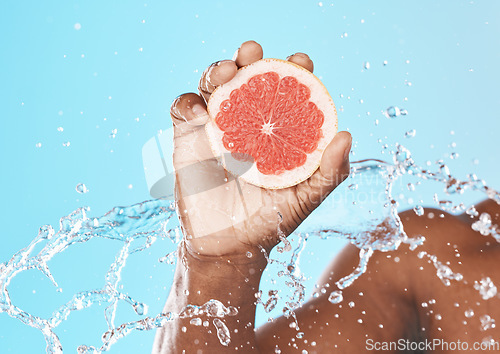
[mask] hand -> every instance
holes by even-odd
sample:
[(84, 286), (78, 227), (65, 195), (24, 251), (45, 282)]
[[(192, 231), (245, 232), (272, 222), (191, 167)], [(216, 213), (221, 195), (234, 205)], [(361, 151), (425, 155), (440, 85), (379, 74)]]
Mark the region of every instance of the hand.
[[(208, 67), (202, 75), (199, 86), (200, 94), (189, 93), (179, 96), (172, 104), (171, 112), (174, 128), (174, 149), (173, 160), (176, 173), (176, 196), (179, 215), (188, 250), (204, 256), (242, 256), (248, 252), (259, 253), (259, 246), (269, 251), (279, 242), (278, 227), (287, 235), (294, 231), (299, 225), (349, 174), (349, 154), (352, 138), (348, 132), (339, 132), (330, 143), (324, 152), (319, 169), (309, 178), (296, 186), (279, 190), (268, 190), (249, 184), (231, 175), (219, 164), (211, 149), (204, 127), (209, 118), (206, 108), (206, 102), (215, 88), (231, 80), (239, 68), (263, 58), (262, 47), (254, 41), (242, 43), (233, 60), (225, 60), (217, 62)], [(313, 63), (306, 54), (297, 53), (286, 59), (313, 71)]]

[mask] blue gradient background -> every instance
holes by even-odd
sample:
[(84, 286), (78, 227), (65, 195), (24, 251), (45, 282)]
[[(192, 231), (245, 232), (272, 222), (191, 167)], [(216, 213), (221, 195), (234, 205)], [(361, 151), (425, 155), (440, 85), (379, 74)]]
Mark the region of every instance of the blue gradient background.
[[(462, 178), (472, 171), (498, 189), (498, 133), (500, 129), (498, 89), (500, 74), (500, 1), (490, 1), (308, 1), (175, 1), (20, 1), (3, 1), (0, 5), (0, 165), (1, 233), (0, 262), (4, 261), (34, 238), (40, 225), (51, 224), (56, 228), (59, 218), (84, 205), (91, 206), (91, 215), (98, 216), (117, 205), (129, 205), (149, 198), (142, 167), (141, 146), (159, 130), (170, 126), (168, 112), (172, 99), (180, 93), (196, 90), (200, 73), (213, 61), (230, 57), (242, 41), (253, 39), (261, 43), (266, 57), (284, 57), (297, 51), (307, 52), (315, 62), (315, 71), (330, 91), (339, 111), (339, 127), (351, 131), (355, 140), (353, 160), (370, 157), (388, 159), (387, 153), (382, 153), (378, 138), (390, 145), (400, 141), (411, 150), (418, 163), (445, 158), (454, 150), (461, 156), (449, 163), (453, 173)], [(76, 246), (50, 265), (64, 289), (62, 295), (37, 271), (23, 273), (10, 287), (13, 300), (27, 310), (40, 315), (48, 315), (76, 291), (102, 286), (105, 272), (119, 245), (95, 242), (87, 248)], [(131, 261), (124, 275), (132, 294), (140, 289), (153, 314), (162, 309), (173, 267), (158, 268), (153, 264), (163, 252), (150, 255), (151, 260)], [(40, 333), (0, 313), (0, 353), (44, 353), (44, 342)], [(78, 344), (99, 345), (99, 331), (90, 334), (103, 320), (99, 306), (75, 315), (57, 331), (67, 352), (75, 352)], [(313, 241), (302, 261), (302, 268), (310, 278), (309, 286), (343, 243), (339, 241), (326, 248)], [(132, 334), (112, 347), (111, 353), (149, 352), (154, 332)], [(393, 105), (408, 109), (408, 116), (390, 121), (380, 112)], [(76, 183), (84, 182), (91, 191), (83, 196), (75, 191)], [(466, 195), (461, 199), (468, 203), (477, 201), (478, 195)], [(403, 133), (416, 128), (416, 138), (406, 139)], [(421, 189), (422, 195), (432, 195), (434, 186)], [(119, 130), (114, 140), (109, 136), (113, 128)], [(368, 71), (362, 67), (366, 60), (372, 65)], [(134, 319), (132, 309), (123, 318)]]

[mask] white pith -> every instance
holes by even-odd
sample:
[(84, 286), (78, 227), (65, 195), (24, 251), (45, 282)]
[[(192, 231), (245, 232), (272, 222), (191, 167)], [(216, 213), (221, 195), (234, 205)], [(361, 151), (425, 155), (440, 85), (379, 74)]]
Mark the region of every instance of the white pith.
[[(278, 189), (293, 186), (305, 180), (313, 174), (319, 166), (323, 152), (328, 144), (333, 138), (337, 131), (337, 115), (334, 103), (327, 90), (317, 77), (305, 69), (290, 62), (277, 59), (263, 59), (240, 69), (231, 81), (217, 88), (212, 94), (208, 103), (208, 111), (211, 119), (206, 125), (206, 130), (214, 156), (221, 157), (221, 162), (228, 171), (234, 174), (228, 166), (234, 166), (239, 163), (222, 144), (223, 131), (219, 129), (215, 122), (215, 118), (219, 112), (221, 103), (228, 98), (231, 92), (247, 82), (253, 76), (271, 71), (276, 72), (282, 78), (286, 76), (292, 76), (311, 90), (309, 101), (313, 102), (324, 114), (324, 122), (321, 128), (323, 133), (316, 150), (307, 156), (306, 162), (301, 166), (289, 171), (284, 172), (278, 175), (263, 175), (257, 168), (255, 164), (239, 177), (246, 182), (265, 188)], [(272, 134), (273, 126), (265, 124), (262, 128), (263, 133)]]

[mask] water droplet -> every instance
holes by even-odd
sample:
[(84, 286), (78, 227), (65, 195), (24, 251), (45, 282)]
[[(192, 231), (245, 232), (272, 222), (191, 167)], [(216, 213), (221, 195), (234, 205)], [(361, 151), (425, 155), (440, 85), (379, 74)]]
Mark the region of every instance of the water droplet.
[(351, 308), (355, 307), (355, 303), (352, 301), (348, 303), (349, 307)]
[(483, 236), (485, 236), (489, 235), (492, 231), (492, 225), (491, 216), (487, 213), (482, 213), (480, 216), (478, 221), (474, 222), (471, 226), (472, 230), (480, 232)]
[(497, 294), (497, 289), (490, 277), (485, 277), (479, 281), (475, 281), (474, 285), (474, 289), (478, 290), (484, 300), (487, 300), (493, 297)]
[(147, 306), (145, 304), (141, 303), (137, 303), (133, 305), (134, 310), (137, 314), (141, 316), (146, 314), (147, 312)]
[(215, 326), (217, 331), (217, 335), (221, 344), (225, 346), (228, 346), (230, 342), (230, 334), (229, 330), (223, 321), (216, 317), (213, 321), (214, 326)]
[(455, 152), (453, 152), (450, 154), (450, 158), (453, 159), (457, 159), (459, 156), (459, 154)]
[(88, 192), (89, 192), (89, 190), (84, 183), (81, 183), (77, 184), (75, 189), (78, 193), (83, 194), (84, 194)]
[(472, 309), (468, 309), (470, 310), (466, 310), (465, 313), (464, 311), (465, 317), (470, 318), (474, 316), (474, 311)]
[(246, 251), (246, 255), (248, 258), (252, 258), (253, 254), (249, 251), (247, 253)]
[(370, 62), (367, 61), (366, 60), (363, 64), (364, 69), (369, 70), (370, 68)]
[(201, 318), (194, 318), (190, 320), (190, 324), (197, 326), (201, 326), (202, 325), (202, 321)]
[(387, 66), (388, 65), (388, 61), (386, 60), (384, 60), (383, 63), (384, 66)]
[(337, 304), (343, 301), (343, 296), (341, 291), (334, 291), (332, 292), (331, 292), (328, 298), (328, 301), (334, 304)]
[(489, 329), (493, 329), (496, 327), (495, 322), (495, 320), (488, 315), (484, 315), (480, 317), (481, 326), (481, 330), (484, 331), (488, 330)]
[(63, 132), (64, 130), (64, 128), (62, 127), (58, 127), (57, 130), (59, 132)]
[(323, 2), (318, 2), (318, 6), (320, 7), (323, 7)]
[(479, 214), (475, 208), (475, 206), (473, 205), (471, 206), (466, 210), (466, 214), (467, 214), (474, 217), (478, 216)]
[(415, 137), (416, 133), (416, 131), (417, 130), (414, 129), (410, 130), (405, 133), (405, 137), (407, 138), (411, 138)]
[(74, 29), (78, 31), (79, 30), (80, 30), (82, 26), (81, 25), (80, 23), (75, 23), (74, 25)]
[(424, 208), (422, 206), (418, 205), (413, 208), (413, 209), (416, 215), (420, 216), (424, 215)]
[(42, 144), (43, 143), (37, 142), (39, 143), (36, 143), (35, 147), (36, 145), (36, 148), (41, 148)]
[(68, 141), (66, 142), (64, 142), (63, 145), (65, 147), (69, 147), (70, 146), (70, 142)]
[(109, 137), (114, 139), (116, 136), (118, 130), (116, 128), (112, 130), (109, 136)]
[(388, 118), (395, 118), (401, 115), (406, 115), (406, 110), (402, 111), (399, 107), (395, 106), (389, 106), (384, 113)]

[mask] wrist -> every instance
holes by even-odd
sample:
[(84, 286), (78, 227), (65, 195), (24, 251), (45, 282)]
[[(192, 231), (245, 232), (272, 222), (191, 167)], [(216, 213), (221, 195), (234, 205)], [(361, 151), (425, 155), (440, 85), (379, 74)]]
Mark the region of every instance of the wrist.
[(220, 300), (226, 306), (239, 306), (255, 301), (255, 294), (258, 290), (261, 277), (267, 263), (264, 254), (259, 250), (247, 255), (213, 256), (203, 255), (193, 251), (187, 242), (183, 241), (179, 244), (178, 262), (174, 282), (169, 299), (176, 299), (167, 306), (172, 306), (170, 310), (183, 308), (186, 304), (201, 305), (212, 299)]
[(224, 278), (228, 277), (241, 276), (252, 278), (258, 277), (259, 279), (268, 263), (263, 249), (256, 247), (249, 247), (242, 252), (224, 255), (206, 255), (195, 250), (187, 240), (182, 240), (179, 246), (179, 259), (184, 261), (183, 265), (193, 271), (213, 276)]

